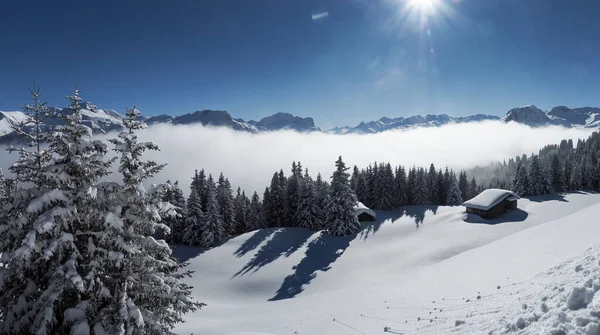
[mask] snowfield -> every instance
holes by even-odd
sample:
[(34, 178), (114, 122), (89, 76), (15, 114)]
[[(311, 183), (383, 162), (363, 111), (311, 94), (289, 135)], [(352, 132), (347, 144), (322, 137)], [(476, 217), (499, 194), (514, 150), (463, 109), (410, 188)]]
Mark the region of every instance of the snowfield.
[(356, 334), (600, 334), (600, 294), (595, 294), (600, 288), (600, 194), (575, 193), (562, 196), (539, 196), (519, 200), (519, 208), (497, 219), (487, 221), (464, 213), (464, 207), (411, 206), (393, 211), (377, 211), (377, 221), (363, 224), (363, 231), (356, 236), (341, 238), (298, 228), (260, 230), (234, 237), (219, 247), (205, 251), (196, 247), (176, 246), (174, 253), (190, 264), (190, 269), (196, 272), (190, 282), (194, 287), (194, 296), (209, 306), (186, 317), (187, 322), (175, 329), (180, 334)]

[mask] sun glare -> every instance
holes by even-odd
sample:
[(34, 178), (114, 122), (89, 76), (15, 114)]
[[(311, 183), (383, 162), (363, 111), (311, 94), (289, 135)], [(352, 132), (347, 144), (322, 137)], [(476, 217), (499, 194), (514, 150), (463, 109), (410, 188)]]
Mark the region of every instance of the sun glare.
[(436, 12), (438, 8), (440, 0), (408, 0), (408, 6), (410, 9), (418, 11), (420, 14), (424, 15), (428, 15), (432, 14)]

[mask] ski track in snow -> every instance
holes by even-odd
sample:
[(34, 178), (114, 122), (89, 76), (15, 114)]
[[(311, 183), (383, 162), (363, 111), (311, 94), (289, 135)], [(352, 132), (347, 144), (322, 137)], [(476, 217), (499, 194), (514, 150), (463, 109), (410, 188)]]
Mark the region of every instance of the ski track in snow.
[[(600, 208), (600, 194), (581, 194), (558, 197), (535, 198), (519, 200), (519, 206), (526, 215), (516, 215), (483, 224), (465, 222), (464, 209), (457, 207), (418, 207), (377, 213), (380, 221), (363, 225), (363, 231), (354, 237), (339, 239), (301, 229), (265, 229), (234, 237), (220, 247), (204, 251), (189, 247), (175, 247), (175, 254), (186, 258), (195, 274), (190, 282), (194, 287), (194, 296), (209, 306), (185, 318), (187, 322), (174, 329), (179, 334), (500, 334), (600, 334), (600, 268), (600, 223), (597, 218)], [(414, 223), (420, 220), (419, 229)]]

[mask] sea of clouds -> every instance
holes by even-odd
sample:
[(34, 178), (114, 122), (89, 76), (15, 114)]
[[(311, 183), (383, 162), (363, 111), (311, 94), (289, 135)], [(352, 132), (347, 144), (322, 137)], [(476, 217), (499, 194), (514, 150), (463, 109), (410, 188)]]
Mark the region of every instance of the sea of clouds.
[[(546, 144), (557, 144), (563, 139), (585, 139), (592, 133), (594, 129), (574, 129), (555, 126), (540, 128), (531, 128), (520, 124), (489, 121), (480, 123), (454, 124), (436, 128), (422, 128), (392, 131), (368, 135), (335, 135), (317, 132), (299, 133), (292, 131), (281, 131), (257, 134), (238, 132), (225, 128), (204, 127), (200, 125), (186, 126), (156, 125), (139, 133), (140, 141), (152, 141), (159, 145), (161, 151), (148, 153), (145, 157), (169, 165), (151, 182), (179, 181), (185, 193), (189, 191), (189, 183), (195, 169), (203, 169), (217, 178), (222, 171), (236, 189), (238, 185), (248, 193), (258, 191), (260, 195), (269, 184), (274, 172), (281, 169), (288, 175), (293, 161), (301, 161), (313, 176), (320, 172), (328, 180), (335, 168), (334, 163), (340, 155), (348, 166), (366, 167), (370, 162), (389, 162), (393, 165), (418, 166), (428, 166), (432, 163), (439, 167), (446, 165), (457, 170), (485, 164), (491, 161), (501, 161), (518, 155), (535, 153)], [(0, 149), (0, 166), (5, 172), (17, 156)], [(106, 139), (117, 135), (112, 133), (100, 137)], [(109, 179), (119, 179), (120, 175), (114, 174)]]

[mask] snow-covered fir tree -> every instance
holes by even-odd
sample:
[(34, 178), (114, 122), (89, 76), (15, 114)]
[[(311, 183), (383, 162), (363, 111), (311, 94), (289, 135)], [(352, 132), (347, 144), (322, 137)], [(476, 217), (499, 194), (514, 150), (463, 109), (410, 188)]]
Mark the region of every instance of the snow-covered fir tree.
[(529, 195), (530, 186), (529, 185), (529, 180), (527, 170), (519, 161), (512, 185), (512, 190), (520, 196), (524, 196)]
[[(241, 234), (249, 231), (247, 219), (247, 213), (248, 209), (246, 205), (247, 202), (245, 192), (241, 191), (240, 187), (238, 187), (236, 196), (234, 200), (234, 216), (236, 225), (235, 234)], [(265, 191), (268, 192), (268, 189)]]
[(373, 195), (373, 204), (372, 208), (383, 210), (390, 210), (396, 207), (396, 195), (397, 193), (394, 181), (394, 174), (391, 166), (388, 162), (387, 164), (380, 163), (378, 168), (374, 170), (377, 175), (374, 175), (375, 182), (374, 184), (377, 189), (373, 190), (372, 197)]
[(229, 180), (224, 177), (222, 173), (221, 173), (218, 180), (217, 189), (217, 199), (219, 207), (219, 211), (222, 217), (225, 233), (228, 235), (234, 234), (236, 226), (234, 214), (234, 207), (233, 196)]
[(317, 231), (323, 229), (325, 219), (323, 210), (319, 205), (316, 195), (314, 182), (307, 172), (304, 177), (301, 184), (299, 203), (298, 209), (295, 220), (299, 225), (301, 227)]
[(357, 194), (357, 187), (358, 181), (360, 178), (360, 172), (357, 166), (355, 165), (353, 168), (353, 172), (350, 181), (350, 186)]
[[(327, 182), (323, 180), (321, 175), (322, 174), (318, 173), (314, 184), (315, 200), (318, 206), (321, 210), (323, 214), (323, 218), (325, 221), (325, 211), (327, 206), (329, 202), (330, 190), (330, 186)], [(323, 229), (325, 228), (327, 227), (323, 227)]]
[(292, 165), (291, 176), (287, 180), (286, 194), (285, 203), (285, 217), (286, 225), (292, 227), (298, 227), (300, 223), (296, 221), (296, 214), (298, 210), (299, 202), (299, 197), (300, 185), (302, 177), (302, 166), (300, 162), (293, 162)]
[(367, 188), (366, 178), (364, 174), (361, 174), (358, 178), (357, 182), (356, 183), (356, 193), (357, 197), (360, 201), (365, 202), (368, 193)]
[(253, 230), (265, 228), (267, 227), (263, 211), (263, 207), (260, 200), (258, 193), (254, 192), (252, 199), (248, 207), (248, 214), (249, 230)]
[(417, 171), (416, 173), (416, 167), (412, 167), (409, 171), (407, 177), (407, 181), (406, 181), (404, 194), (405, 204), (410, 205), (414, 205), (415, 197)]
[(414, 188), (414, 194), (413, 203), (416, 205), (422, 205), (430, 203), (429, 198), (430, 194), (427, 188), (427, 174), (423, 168), (419, 168), (416, 173)]
[(532, 195), (547, 194), (547, 191), (545, 177), (542, 169), (540, 165), (539, 159), (537, 155), (532, 155), (531, 162), (529, 168), (529, 173), (528, 177), (529, 181), (529, 187), (528, 194)]
[(565, 186), (564, 173), (563, 173), (560, 161), (558, 154), (554, 154), (551, 159), (549, 172), (549, 176), (551, 181), (552, 187), (555, 192), (565, 192)]
[[(473, 176), (469, 185), (469, 194), (470, 198), (472, 198), (478, 195), (479, 192), (477, 183), (474, 177)], [(464, 198), (463, 200), (465, 200)]]
[(406, 186), (406, 173), (404, 167), (400, 166), (395, 174), (396, 196), (396, 207), (398, 207), (406, 204), (406, 191), (407, 193)]
[(126, 130), (110, 141), (114, 146), (114, 150), (120, 154), (119, 172), (123, 175), (123, 186), (119, 192), (119, 200), (114, 205), (114, 212), (106, 218), (110, 234), (113, 239), (112, 243), (93, 243), (88, 247), (99, 255), (103, 255), (111, 262), (102, 268), (106, 275), (106, 280), (93, 288), (97, 295), (103, 299), (97, 306), (99, 313), (92, 328), (95, 334), (173, 334), (171, 331), (175, 324), (182, 321), (182, 314), (196, 310), (204, 305), (191, 299), (191, 288), (180, 280), (191, 276), (191, 272), (184, 270), (185, 264), (172, 257), (172, 252), (168, 244), (162, 240), (155, 240), (152, 236), (159, 230), (169, 230), (167, 226), (161, 223), (161, 216), (174, 215), (172, 205), (160, 201), (162, 185), (154, 185), (147, 191), (143, 185), (144, 181), (152, 177), (162, 170), (165, 166), (150, 160), (146, 161), (141, 158), (147, 150), (158, 150), (157, 146), (150, 142), (139, 142), (136, 132), (147, 126), (139, 120), (140, 113), (135, 107), (126, 111), (126, 117), (123, 121)]
[[(4, 222), (0, 222), (0, 290), (0, 334), (32, 334), (85, 333), (97, 322), (98, 310), (94, 307), (103, 299), (93, 287), (105, 280), (97, 272), (105, 255), (99, 255), (89, 246), (106, 238), (105, 207), (97, 203), (96, 193), (98, 180), (106, 175), (111, 162), (105, 159), (107, 148), (103, 142), (91, 139), (91, 129), (82, 124), (79, 90), (70, 98), (70, 112), (62, 115), (63, 126), (56, 128), (48, 137), (35, 127), (31, 133), (19, 132), (31, 141), (31, 151), (24, 148), (17, 150), (20, 156), (10, 169), (19, 185), (4, 213)], [(33, 89), (34, 105), (38, 103), (39, 91)], [(48, 142), (48, 148), (42, 151), (40, 142), (45, 138)]]
[(432, 163), (427, 174), (427, 181), (428, 199), (429, 203), (435, 204), (438, 203), (437, 174), (434, 164)]
[(354, 209), (358, 201), (354, 192), (349, 185), (349, 174), (341, 156), (336, 162), (336, 170), (333, 174), (330, 190), (330, 197), (326, 212), (326, 226), (331, 234), (335, 236), (343, 236), (357, 233), (361, 228)]
[(461, 205), (463, 201), (461, 193), (456, 177), (454, 173), (450, 173), (448, 191), (446, 199), (446, 204), (450, 206), (456, 206)]
[(600, 191), (600, 156), (597, 160), (594, 170), (593, 178), (594, 182), (594, 190), (599, 191)]
[(186, 210), (186, 200), (177, 180), (173, 183), (167, 180), (166, 190), (163, 196), (163, 202), (169, 203), (174, 206), (175, 215), (168, 216), (163, 219), (163, 223), (167, 225), (170, 229), (171, 233), (165, 237), (169, 242), (176, 243), (181, 243), (183, 237), (187, 215)]
[(203, 247), (212, 247), (220, 245), (224, 241), (227, 236), (227, 234), (219, 208), (217, 197), (216, 185), (211, 175), (208, 176), (207, 183), (207, 204), (201, 220), (201, 235), (199, 245)]
[(191, 189), (187, 202), (187, 206), (185, 226), (181, 238), (181, 242), (188, 245), (200, 245), (201, 237), (203, 229), (205, 229), (204, 225), (202, 221), (204, 217), (202, 209), (201, 201), (198, 190), (194, 185)]
[(446, 181), (445, 176), (441, 169), (440, 169), (437, 176), (436, 180), (438, 195), (437, 200), (437, 204), (442, 205), (446, 205), (447, 199), (448, 189)]
[(2, 208), (7, 204), (8, 200), (8, 196), (6, 184), (6, 179), (3, 171), (0, 167), (0, 216), (2, 212)]
[(583, 186), (582, 173), (581, 168), (579, 163), (574, 163), (572, 169), (572, 173), (570, 179), (570, 183), (569, 187), (571, 191), (581, 190)]
[(192, 178), (192, 182), (190, 187), (196, 188), (200, 201), (202, 211), (206, 210), (208, 194), (207, 191), (207, 181), (204, 169), (200, 170), (200, 171), (196, 170)]
[(472, 198), (472, 197), (469, 191), (469, 183), (467, 177), (467, 175), (465, 171), (461, 171), (459, 175), (458, 185), (461, 192), (461, 193), (463, 200), (467, 200)]
[(285, 198), (286, 200), (285, 185), (281, 183), (286, 181), (284, 176), (283, 178), (283, 171), (274, 173), (271, 182), (268, 193), (265, 193), (264, 201), (265, 217), (268, 227), (280, 227), (284, 226), (285, 210)]

